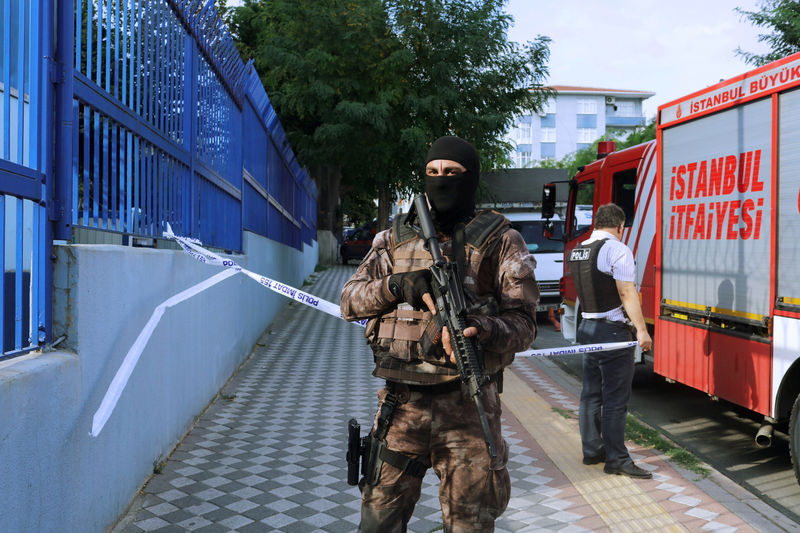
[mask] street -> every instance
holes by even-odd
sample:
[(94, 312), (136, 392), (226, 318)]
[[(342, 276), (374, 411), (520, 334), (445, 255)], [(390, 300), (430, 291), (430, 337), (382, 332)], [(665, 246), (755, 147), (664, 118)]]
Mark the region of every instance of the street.
[[(667, 383), (663, 378), (653, 375), (651, 365), (639, 365), (636, 370), (632, 399), (629, 407), (632, 414), (649, 425), (660, 430), (663, 434), (766, 502), (794, 521), (800, 522), (800, 487), (793, 473), (788, 446), (788, 436), (776, 428), (770, 448), (755, 447), (754, 438), (760, 424), (761, 416), (722, 400), (712, 401), (706, 393), (675, 383)], [(567, 372), (560, 385), (571, 388), (575, 394), (579, 393), (581, 370), (581, 355), (570, 355), (548, 358), (557, 368)], [(534, 347), (541, 348), (563, 346), (567, 343), (546, 319), (539, 318), (540, 330)]]

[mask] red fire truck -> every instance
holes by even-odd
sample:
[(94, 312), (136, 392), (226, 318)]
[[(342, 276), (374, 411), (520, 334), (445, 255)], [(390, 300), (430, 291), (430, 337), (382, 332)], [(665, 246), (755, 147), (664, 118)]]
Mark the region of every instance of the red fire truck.
[[(760, 445), (769, 445), (773, 422), (787, 422), (794, 473), (800, 481), (800, 234), (800, 54), (795, 54), (659, 107), (657, 140), (616, 152), (610, 143), (600, 143), (598, 160), (580, 169), (572, 180), (566, 213), (565, 258), (573, 247), (588, 237), (592, 229), (591, 214), (600, 204), (616, 202), (628, 215), (623, 240), (634, 252), (638, 273), (637, 282), (645, 316), (654, 338), (653, 365), (656, 373), (764, 415), (764, 422), (755, 441)], [(581, 305), (568, 270), (561, 279), (563, 336), (574, 341)], [(544, 190), (543, 204), (555, 197), (553, 184)]]

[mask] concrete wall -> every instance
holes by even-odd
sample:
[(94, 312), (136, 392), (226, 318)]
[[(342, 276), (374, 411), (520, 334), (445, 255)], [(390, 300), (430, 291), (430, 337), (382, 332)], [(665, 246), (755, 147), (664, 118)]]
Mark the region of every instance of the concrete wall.
[(331, 231), (325, 230), (319, 230), (317, 233), (317, 241), (319, 244), (319, 263), (325, 265), (339, 264), (339, 243), (335, 235)]
[[(120, 515), (153, 468), (154, 460), (166, 457), (192, 422), (245, 358), (264, 329), (289, 300), (262, 287), (244, 275), (237, 275), (165, 311), (101, 435), (90, 437), (92, 418), (123, 358), (156, 307), (170, 297), (218, 272), (219, 268), (201, 264), (183, 252), (104, 245), (71, 245), (55, 247), (54, 336), (68, 335), (55, 352), (35, 353), (0, 364), (0, 532), (101, 532)], [(301, 252), (248, 232), (244, 236), (244, 254), (233, 258), (245, 268), (299, 288), (315, 267), (319, 251), (316, 243)]]

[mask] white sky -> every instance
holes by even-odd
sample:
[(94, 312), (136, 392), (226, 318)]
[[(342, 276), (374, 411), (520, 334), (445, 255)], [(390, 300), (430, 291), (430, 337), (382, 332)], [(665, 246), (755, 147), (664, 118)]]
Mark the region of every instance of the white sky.
[(660, 105), (754, 68), (746, 64), (734, 52), (738, 46), (747, 51), (761, 53), (767, 51), (767, 46), (756, 41), (759, 30), (732, 10), (737, 6), (752, 12), (759, 9), (760, 0), (509, 0), (505, 10), (516, 19), (509, 33), (509, 40), (521, 43), (534, 39), (539, 33), (551, 37), (549, 84), (652, 91), (656, 95), (644, 101), (644, 111), (648, 119), (654, 116)]

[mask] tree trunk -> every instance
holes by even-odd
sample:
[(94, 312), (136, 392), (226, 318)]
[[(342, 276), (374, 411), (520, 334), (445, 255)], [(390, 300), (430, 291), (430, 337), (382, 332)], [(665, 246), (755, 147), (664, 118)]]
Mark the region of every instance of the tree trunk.
[(389, 222), (388, 222), (394, 200), (394, 196), (384, 180), (381, 180), (378, 186), (378, 208), (377, 227), (378, 231), (389, 228)]
[(319, 264), (336, 264), (339, 259), (339, 246), (342, 233), (342, 215), (340, 205), (340, 193), (341, 173), (339, 168), (328, 166), (316, 166), (311, 169), (311, 176), (317, 186), (319, 194), (317, 200), (317, 239), (319, 246)]
[(317, 229), (330, 231), (338, 237), (341, 233), (342, 223), (342, 215), (340, 207), (340, 196), (341, 174), (340, 169), (336, 167), (319, 165), (312, 168), (311, 175), (317, 186), (319, 193), (317, 204), (318, 217), (317, 218)]

